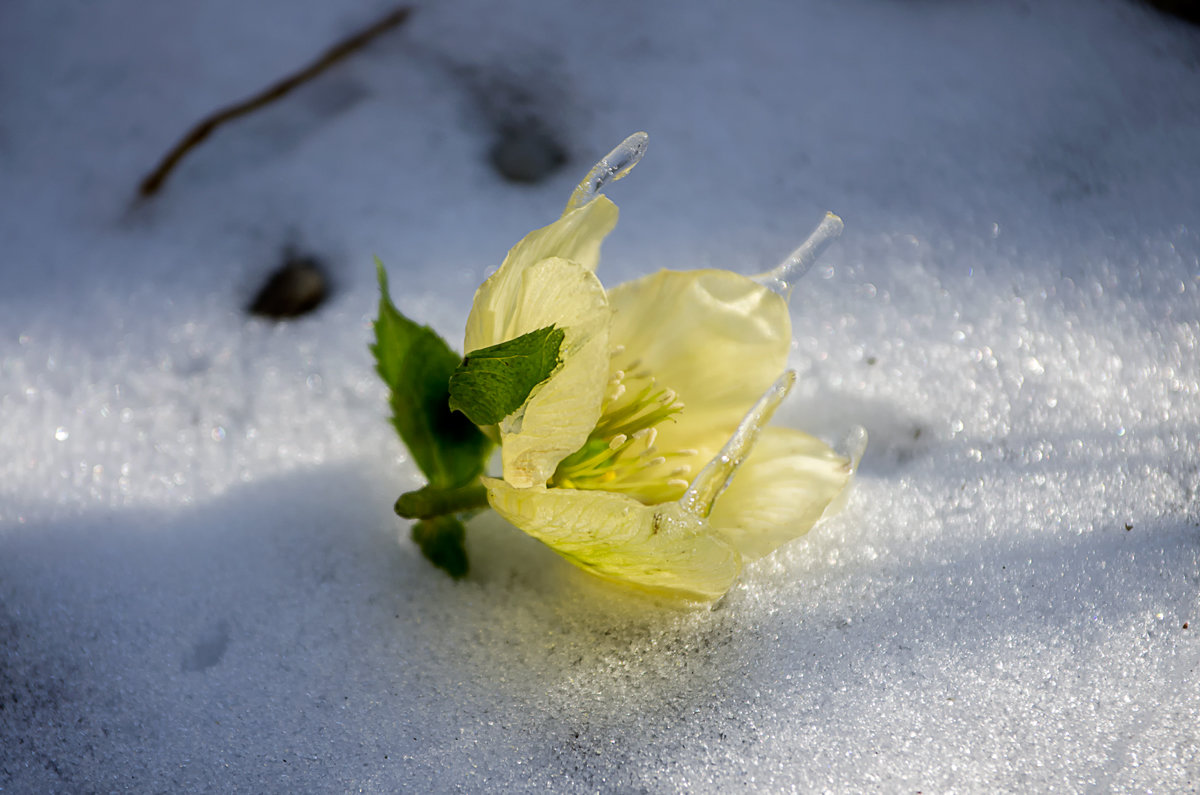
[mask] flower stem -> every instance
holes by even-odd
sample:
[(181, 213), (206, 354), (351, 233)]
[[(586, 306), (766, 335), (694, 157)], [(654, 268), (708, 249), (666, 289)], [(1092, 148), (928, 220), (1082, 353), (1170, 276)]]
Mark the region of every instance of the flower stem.
[(442, 516), (476, 510), (488, 507), (486, 487), (476, 481), (467, 485), (455, 488), (441, 488), (430, 485), (401, 495), (395, 503), (395, 512), (403, 518), (414, 519), (431, 519)]

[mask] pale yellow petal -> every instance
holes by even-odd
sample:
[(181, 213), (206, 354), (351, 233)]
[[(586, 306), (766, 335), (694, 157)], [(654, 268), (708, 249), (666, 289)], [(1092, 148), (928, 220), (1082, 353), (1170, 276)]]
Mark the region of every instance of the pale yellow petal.
[(504, 477), (518, 488), (544, 484), (553, 474), (559, 461), (582, 446), (597, 422), (609, 374), (609, 329), (610, 315), (603, 287), (594, 274), (574, 262), (550, 257), (524, 269), (514, 291), (517, 306), (511, 318), (513, 336), (553, 325), (565, 331), (560, 353), (561, 365), (545, 382), (533, 389), (524, 406), (499, 423)]
[(616, 225), (618, 214), (616, 206), (603, 195), (583, 206), (563, 215), (559, 220), (548, 226), (531, 232), (511, 249), (499, 269), (478, 288), (467, 323), (464, 350), (468, 352), (503, 342), (535, 329), (518, 330), (519, 324), (513, 319), (523, 308), (522, 283), (526, 270), (546, 258), (560, 258), (573, 261), (589, 272), (595, 272), (603, 239)]
[(709, 517), (709, 524), (748, 560), (757, 559), (809, 531), (847, 484), (851, 475), (851, 463), (816, 438), (795, 430), (769, 427), (761, 433), (753, 450), (734, 476), (729, 486), (718, 499)]
[(745, 413), (784, 370), (791, 343), (791, 327), (786, 300), (746, 277), (723, 270), (662, 271), (610, 289), (609, 302), (614, 312), (611, 339), (612, 346), (624, 346), (624, 353), (613, 361), (614, 369), (652, 374), (660, 386), (673, 389), (686, 406), (674, 421), (660, 424), (657, 446), (663, 450), (690, 448), (700, 450), (699, 461), (707, 461), (719, 450)]
[(598, 575), (685, 599), (714, 600), (726, 592), (741, 570), (739, 554), (712, 531), (706, 523), (683, 514), (676, 503), (649, 507), (623, 495), (608, 492), (542, 488), (516, 489), (500, 479), (483, 478), (492, 507), (509, 522), (544, 543), (575, 564)]

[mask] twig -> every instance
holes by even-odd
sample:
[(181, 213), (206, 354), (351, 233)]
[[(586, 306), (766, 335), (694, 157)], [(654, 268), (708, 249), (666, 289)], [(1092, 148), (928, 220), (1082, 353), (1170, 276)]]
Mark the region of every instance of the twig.
[(250, 98), (216, 111), (195, 125), (163, 158), (153, 172), (144, 178), (139, 187), (140, 197), (147, 198), (158, 192), (174, 168), (185, 155), (209, 136), (222, 124), (257, 110), (289, 93), (298, 86), (312, 79), (342, 59), (365, 46), (376, 37), (402, 24), (410, 14), (411, 8), (401, 6), (368, 27), (333, 46), (317, 59), (299, 71), (287, 77)]

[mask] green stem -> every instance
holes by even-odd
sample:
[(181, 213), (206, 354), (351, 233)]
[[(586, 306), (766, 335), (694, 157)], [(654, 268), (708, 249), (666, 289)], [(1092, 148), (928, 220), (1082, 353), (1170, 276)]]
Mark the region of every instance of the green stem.
[(403, 518), (424, 520), (488, 507), (486, 488), (480, 482), (476, 481), (464, 486), (447, 489), (427, 485), (421, 489), (405, 493), (399, 497), (395, 504), (395, 512)]

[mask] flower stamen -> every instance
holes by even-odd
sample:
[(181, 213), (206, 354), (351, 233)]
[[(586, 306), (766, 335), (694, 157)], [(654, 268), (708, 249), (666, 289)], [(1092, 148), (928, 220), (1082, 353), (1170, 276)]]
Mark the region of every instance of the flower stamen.
[(639, 363), (635, 361), (625, 368), (614, 370), (610, 382), (610, 390), (600, 418), (584, 446), (560, 463), (549, 485), (556, 488), (600, 489), (625, 493), (648, 504), (674, 501), (688, 488), (688, 481), (680, 476), (690, 474), (691, 466), (676, 466), (664, 472), (667, 462), (695, 454), (694, 450), (661, 452), (656, 446), (658, 435), (657, 425), (674, 418), (685, 407), (674, 390), (659, 386), (650, 374), (634, 372)]

